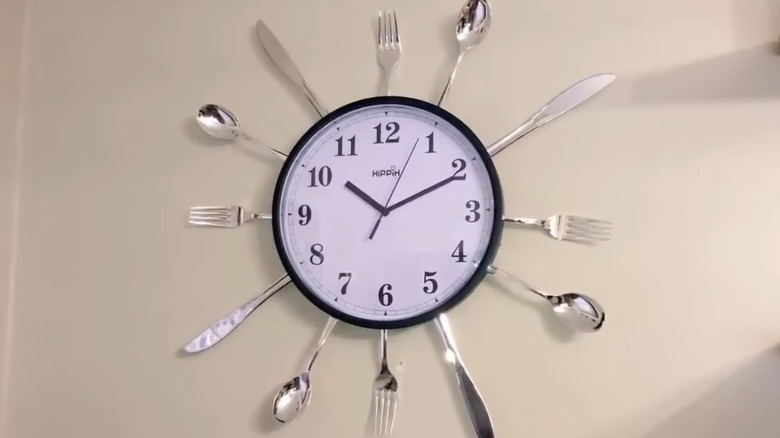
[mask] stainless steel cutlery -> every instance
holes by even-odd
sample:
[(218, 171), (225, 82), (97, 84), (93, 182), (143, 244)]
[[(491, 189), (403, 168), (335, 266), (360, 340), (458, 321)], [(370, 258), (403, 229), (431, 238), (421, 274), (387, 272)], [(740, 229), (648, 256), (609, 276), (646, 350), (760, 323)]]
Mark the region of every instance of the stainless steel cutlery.
[(189, 224), (197, 226), (224, 228), (236, 228), (245, 223), (258, 219), (271, 220), (271, 214), (260, 214), (246, 211), (243, 207), (236, 205), (232, 206), (196, 206), (190, 208), (188, 220)]
[(283, 161), (287, 159), (287, 154), (267, 145), (263, 142), (254, 137), (250, 136), (242, 130), (239, 119), (231, 112), (227, 108), (214, 104), (207, 104), (200, 107), (196, 117), (196, 120), (203, 131), (214, 138), (222, 140), (233, 140), (238, 138), (242, 138), (250, 142), (258, 144), (273, 152), (275, 156), (279, 158)]
[(317, 345), (310, 358), (303, 372), (285, 383), (275, 397), (273, 404), (273, 415), (280, 423), (287, 423), (293, 421), (303, 414), (311, 399), (311, 394), (312, 386), (310, 378), (311, 369), (316, 359), (330, 334), (338, 321), (330, 316), (322, 332)]
[(374, 433), (377, 435), (390, 435), (393, 429), (398, 399), (398, 384), (397, 380), (388, 367), (387, 356), (387, 330), (380, 330), (380, 348), (381, 352), (380, 371), (374, 381)]
[(275, 66), (295, 85), (296, 85), (313, 107), (320, 117), (325, 116), (328, 112), (313, 92), (298, 69), (290, 56), (267, 25), (266, 25), (262, 19), (257, 21), (256, 26), (256, 32), (262, 46)]
[(448, 318), (445, 313), (440, 313), (436, 319), (436, 325), (443, 339), (446, 351), (445, 356), (445, 360), (452, 365), (460, 389), (468, 412), (478, 438), (494, 438), (494, 432), (492, 422), (485, 403), (473, 380), (469, 374), (457, 349), (451, 327)]
[(545, 299), (551, 304), (556, 315), (560, 321), (573, 330), (584, 332), (594, 332), (601, 329), (605, 320), (605, 313), (601, 305), (594, 299), (580, 293), (572, 292), (559, 295), (554, 295), (543, 292), (531, 286), (521, 279), (493, 265), (488, 267), (488, 273), (496, 275), (509, 280)]
[(191, 353), (195, 353), (203, 351), (212, 347), (222, 340), (232, 332), (256, 309), (265, 301), (292, 281), (288, 274), (284, 274), (265, 290), (251, 298), (250, 300), (214, 323), (208, 328), (194, 338), (184, 347), (184, 351)]
[(394, 70), (400, 61), (402, 49), (398, 27), (396, 14), (394, 10), (388, 11), (380, 11), (378, 16), (377, 49), (377, 61), (383, 70), (385, 95), (390, 95), (391, 91), (391, 81)]
[[(556, 96), (518, 127), (488, 147), (486, 152), (494, 156), (524, 136), (581, 104), (614, 81), (615, 75), (606, 73), (588, 77), (574, 84)], [(591, 333), (602, 328), (606, 314), (598, 302), (583, 294), (573, 292), (555, 295), (540, 291), (514, 275), (491, 264), (486, 270), (489, 274), (508, 280), (546, 300), (562, 323), (574, 330)], [(461, 358), (446, 313), (439, 313), (434, 321), (443, 341), (446, 361), (451, 365), (477, 438), (494, 438), (493, 424), (484, 400)], [(311, 400), (312, 384), (310, 376), (313, 365), (338, 320), (330, 316), (303, 371), (282, 385), (273, 402), (273, 416), (282, 424), (300, 418)], [(579, 242), (609, 241), (612, 224), (608, 221), (578, 216), (557, 214), (544, 219), (517, 217), (502, 217), (503, 223), (541, 228), (554, 239)], [(483, 41), (492, 23), (492, 9), (488, 0), (465, 0), (454, 29), (459, 51), (437, 103), (441, 107), (450, 93), (458, 68), (465, 54)], [(387, 330), (379, 330), (380, 340), (379, 372), (373, 382), (373, 422), (375, 435), (390, 435), (394, 427), (399, 399), (399, 383), (388, 365)], [(217, 321), (185, 345), (184, 352), (195, 353), (211, 348), (230, 334), (261, 304), (293, 280), (285, 273), (265, 290)], [(290, 56), (263, 20), (257, 20), (256, 33), (262, 47), (275, 66), (304, 96), (321, 118), (329, 112), (315, 95)], [(393, 77), (402, 55), (401, 39), (395, 10), (379, 11), (377, 23), (376, 60), (382, 71), (384, 95), (390, 95)], [(196, 119), (202, 130), (214, 138), (231, 141), (240, 138), (262, 145), (284, 161), (288, 155), (244, 133), (237, 117), (225, 108), (209, 103), (199, 109)], [(189, 209), (188, 224), (195, 226), (233, 229), (251, 221), (272, 219), (272, 214), (252, 212), (239, 205), (196, 206)]]
[(544, 219), (539, 219), (516, 217), (504, 217), (502, 222), (507, 223), (526, 225), (537, 227), (544, 229), (550, 236), (558, 240), (566, 240), (585, 243), (590, 243), (609, 240), (612, 225), (609, 221), (578, 216), (557, 214)]
[(504, 149), (535, 129), (555, 119), (581, 104), (599, 92), (615, 80), (616, 76), (610, 73), (592, 75), (574, 84), (553, 98), (521, 125), (487, 148), (488, 153), (493, 157)]
[(447, 81), (437, 102), (437, 106), (441, 106), (446, 99), (452, 86), (459, 65), (462, 59), (468, 51), (481, 43), (484, 39), (492, 23), (492, 8), (490, 4), (487, 0), (468, 0), (461, 10), (459, 14), (455, 29), (456, 38), (458, 43), (459, 52)]

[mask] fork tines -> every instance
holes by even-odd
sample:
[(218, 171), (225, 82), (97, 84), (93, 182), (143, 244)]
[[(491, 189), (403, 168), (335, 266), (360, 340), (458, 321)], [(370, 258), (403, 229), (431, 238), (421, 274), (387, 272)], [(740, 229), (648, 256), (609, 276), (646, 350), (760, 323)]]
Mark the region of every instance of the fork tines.
[(378, 33), (377, 40), (379, 44), (385, 46), (384, 48), (392, 50), (396, 44), (400, 44), (400, 40), (398, 30), (397, 18), (394, 10), (390, 10), (388, 11), (380, 11), (378, 19)]
[(562, 229), (563, 231), (561, 239), (576, 241), (604, 241), (609, 240), (612, 226), (611, 222), (605, 220), (575, 216), (564, 216), (563, 219)]
[(374, 435), (382, 436), (391, 435), (394, 426), (398, 397), (396, 392), (388, 389), (379, 389), (375, 391)]
[(237, 209), (232, 207), (202, 206), (190, 207), (189, 214), (189, 224), (193, 225), (202, 226), (232, 228), (238, 226), (237, 215)]

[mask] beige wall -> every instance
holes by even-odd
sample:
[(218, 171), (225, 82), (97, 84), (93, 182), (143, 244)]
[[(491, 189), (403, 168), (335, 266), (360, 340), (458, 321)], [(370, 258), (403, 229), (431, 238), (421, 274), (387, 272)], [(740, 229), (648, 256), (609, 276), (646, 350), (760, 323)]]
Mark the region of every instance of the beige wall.
[(11, 278), (12, 260), (14, 248), (12, 234), (15, 211), (18, 174), (17, 169), (20, 137), (19, 130), (21, 118), (20, 109), (20, 81), (24, 9), (24, 0), (0, 0), (0, 78), (0, 436), (5, 436), (7, 423), (6, 409), (9, 356), (10, 350), (10, 299), (13, 287)]
[[(291, 53), (317, 93), (330, 109), (374, 93), (379, 77), (374, 56), (372, 24), (378, 7), (397, 7), (405, 52), (395, 90), (428, 100), (437, 96), (453, 54), (452, 20), (463, 0), (359, 2), (353, 0), (221, 1), (206, 0), (30, 0), (24, 123), (19, 239), (15, 287), (12, 368), (8, 400), (9, 438), (163, 438), (364, 436), (371, 382), (376, 372), (375, 333), (339, 325), (315, 365), (313, 401), (301, 421), (276, 429), (268, 406), (278, 386), (297, 372), (326, 318), (290, 287), (269, 300), (223, 344), (199, 356), (182, 358), (175, 352), (194, 334), (274, 280), (282, 271), (267, 222), (232, 230), (194, 230), (184, 226), (186, 208), (195, 204), (238, 203), (267, 212), (278, 163), (238, 148), (211, 144), (193, 127), (191, 118), (200, 104), (217, 101), (232, 109), (255, 136), (286, 150), (314, 120), (311, 109), (272, 69), (255, 44), (253, 22), (263, 16)], [(499, 436), (573, 438), (778, 438), (780, 320), (780, 202), (780, 58), (774, 45), (780, 32), (780, 4), (775, 0), (619, 0), (495, 1), (494, 26), (483, 45), (465, 57), (447, 105), (487, 143), (499, 138), (565, 86), (596, 72), (613, 71), (619, 79), (592, 102), (535, 132), (496, 157), (509, 214), (543, 217), (560, 212), (599, 217), (615, 222), (613, 241), (596, 247), (557, 242), (538, 232), (507, 227), (497, 264), (550, 291), (580, 290), (600, 299), (609, 314), (603, 332), (577, 337), (559, 328), (545, 303), (490, 280), (450, 315), (464, 359), (487, 401)], [(426, 325), (390, 335), (390, 356), (402, 390), (395, 437), (473, 437), (436, 333)], [(0, 76), (2, 155), (0, 162), (0, 306), (7, 297), (8, 225), (14, 142), (16, 92), (21, 2), (3, 0)]]

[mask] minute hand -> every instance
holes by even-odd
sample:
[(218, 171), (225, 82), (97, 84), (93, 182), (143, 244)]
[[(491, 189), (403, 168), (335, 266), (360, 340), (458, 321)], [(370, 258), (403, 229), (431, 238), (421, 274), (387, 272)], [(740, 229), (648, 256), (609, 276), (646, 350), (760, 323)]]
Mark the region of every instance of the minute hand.
[(460, 180), (465, 180), (466, 176), (465, 174), (463, 175), (454, 175), (447, 178), (400, 201), (388, 207), (386, 211), (388, 213), (406, 204), (431, 192), (453, 181)]

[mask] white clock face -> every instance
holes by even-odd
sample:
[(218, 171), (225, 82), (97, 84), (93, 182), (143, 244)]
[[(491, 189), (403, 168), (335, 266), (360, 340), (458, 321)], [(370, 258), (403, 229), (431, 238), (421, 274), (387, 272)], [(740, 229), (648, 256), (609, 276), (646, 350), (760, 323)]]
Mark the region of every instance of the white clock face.
[(434, 317), (437, 310), (452, 306), (467, 295), (484, 275), (485, 268), (495, 254), (499, 239), (501, 212), (499, 185), (489, 157), (475, 136), (455, 118), (429, 104), (413, 99), (392, 97), (368, 99), (363, 105), (349, 105), (313, 128), (294, 149), (280, 176), (274, 201), (274, 224), (277, 247), (288, 271), (300, 289), (320, 308), (343, 320), (367, 327), (390, 328), (412, 325)]

